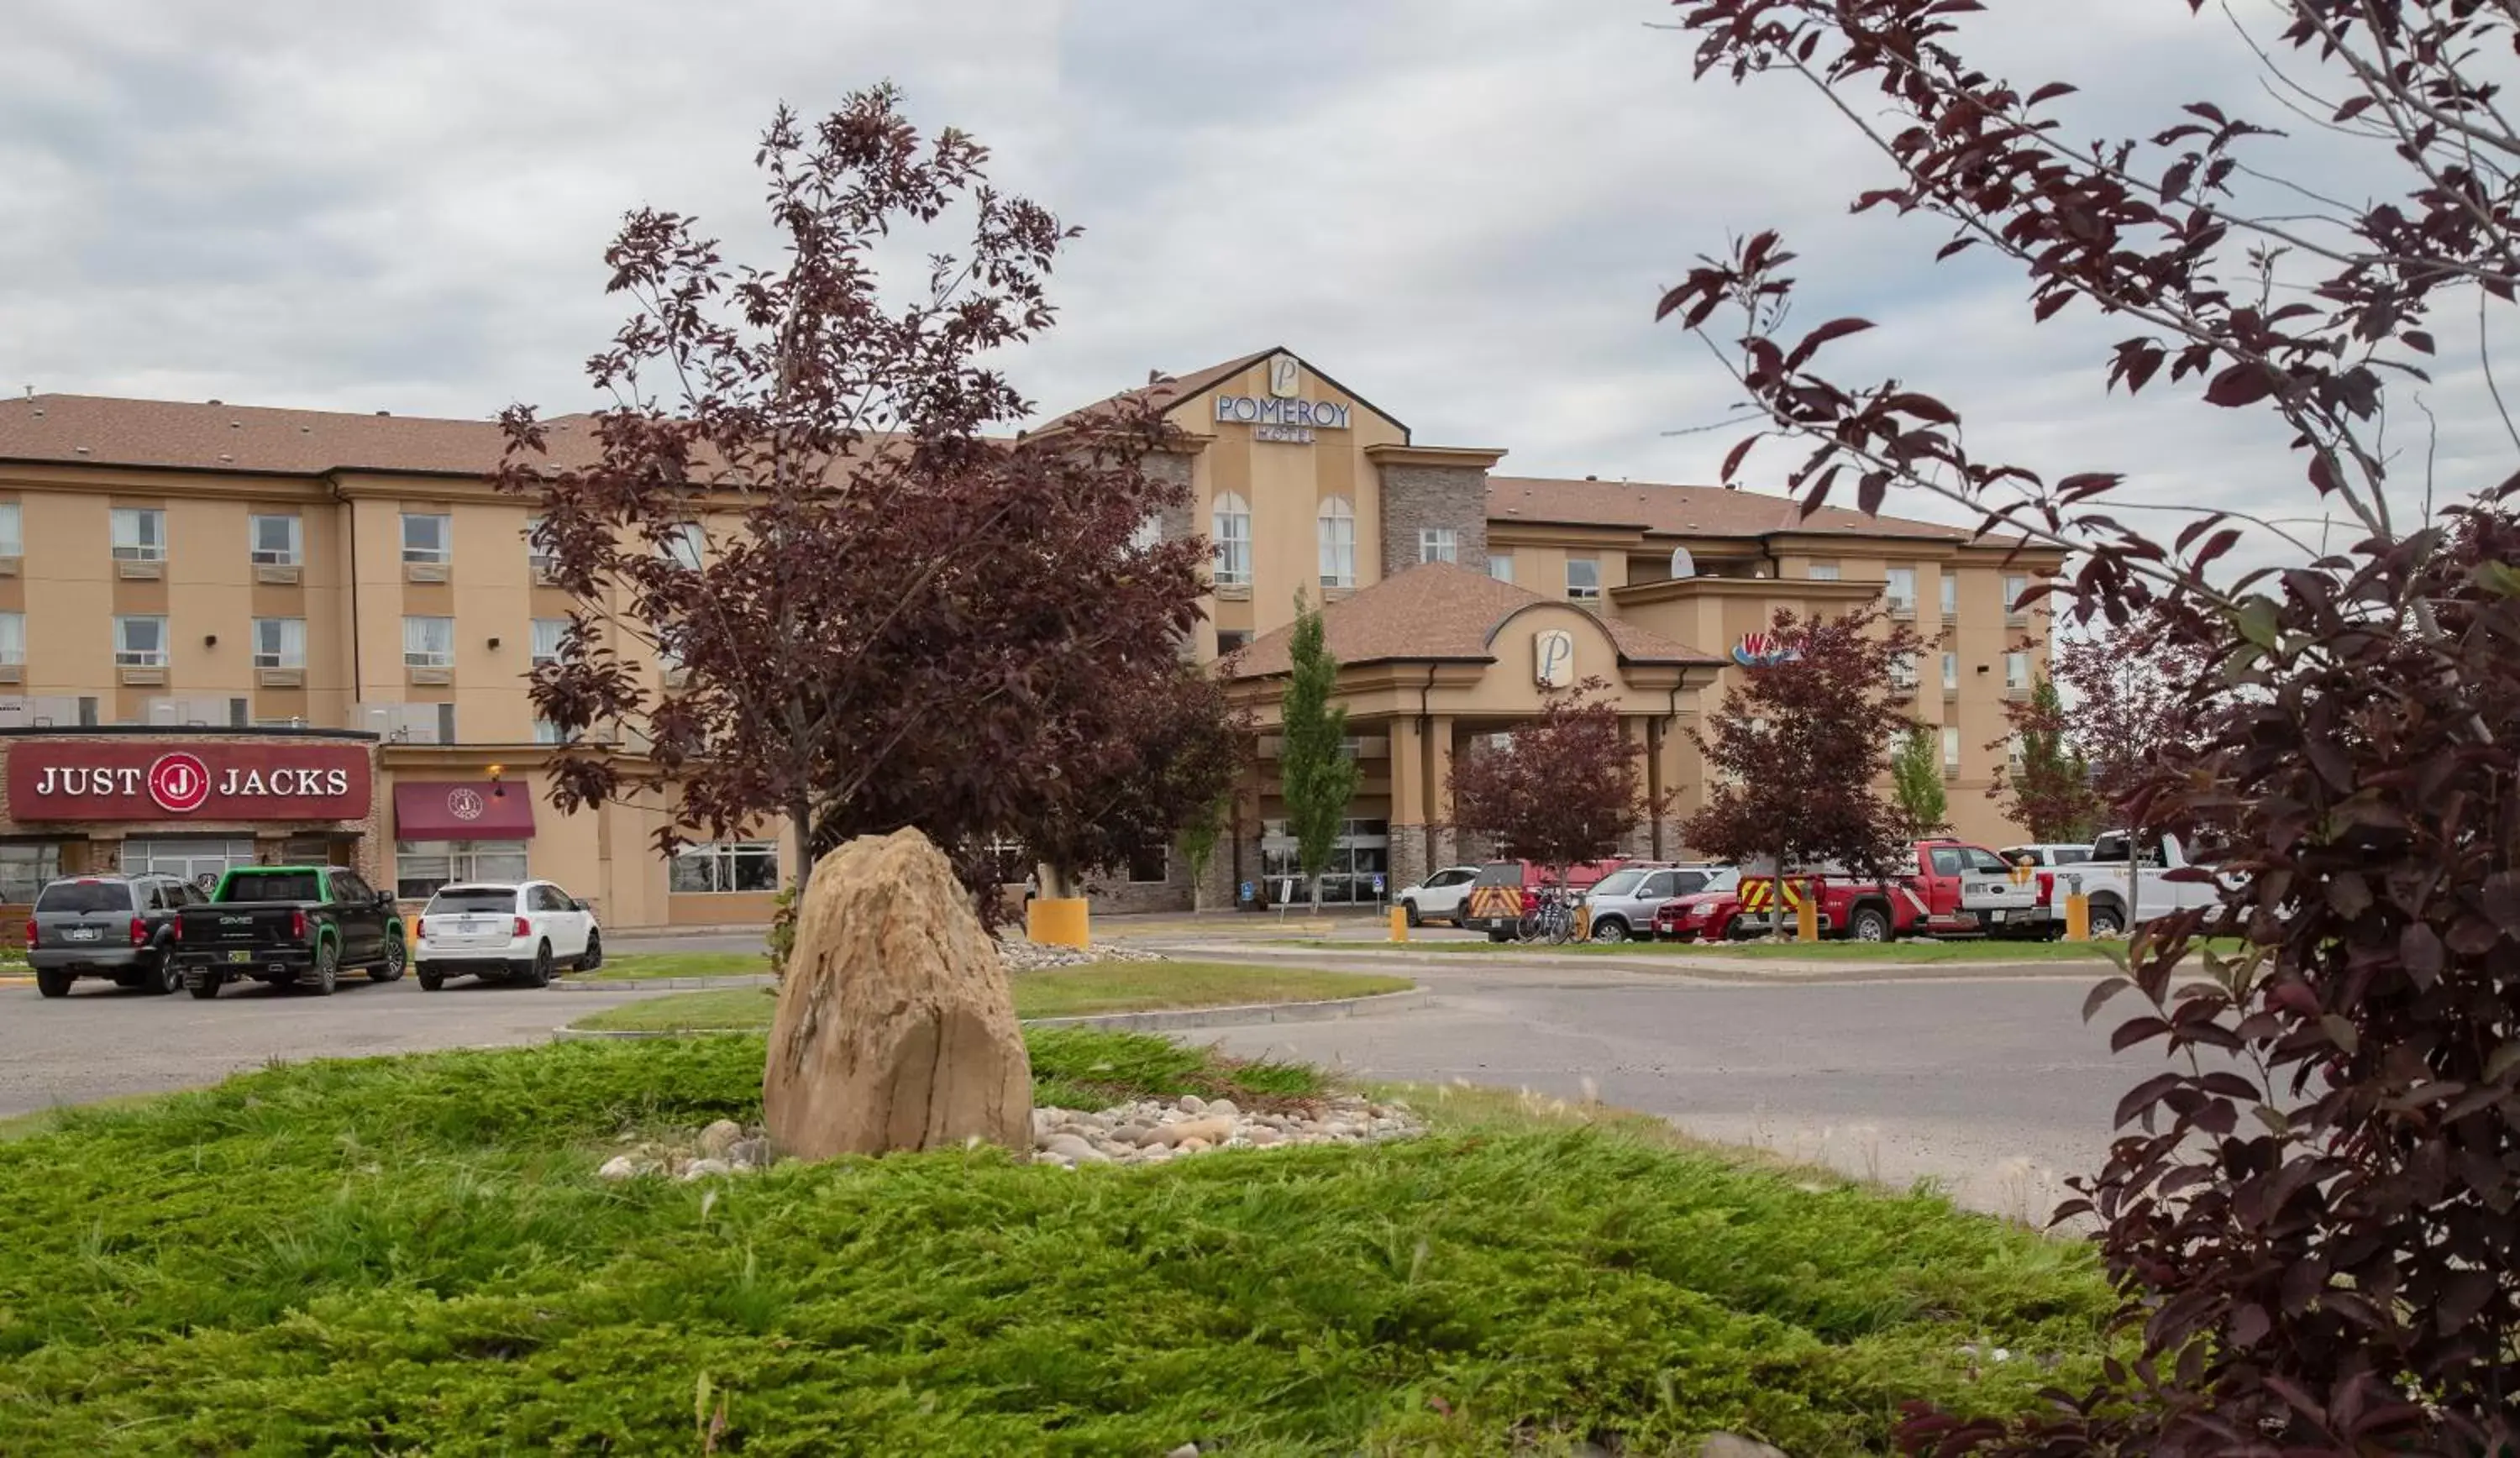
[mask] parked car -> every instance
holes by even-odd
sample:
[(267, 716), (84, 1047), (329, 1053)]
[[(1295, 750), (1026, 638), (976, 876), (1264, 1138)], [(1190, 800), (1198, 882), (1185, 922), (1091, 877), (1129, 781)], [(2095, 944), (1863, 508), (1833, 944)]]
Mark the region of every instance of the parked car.
[(1790, 904), (1805, 896), (1818, 896), (1818, 928), (1823, 937), (1842, 936), (1861, 941), (1884, 941), (1907, 935), (2044, 934), (2045, 911), (2035, 883), (2014, 880), (2013, 868), (1986, 848), (1936, 838), (1913, 843), (1911, 860), (1881, 878), (1864, 877), (1829, 871), (1786, 876), (1789, 889), (1780, 896), (1774, 876), (1742, 876), (1731, 892), (1704, 892), (1666, 904), (1654, 913), (1655, 934), (1685, 940), (1716, 941), (1769, 932), (1781, 909), (1792, 925)]
[[(1538, 908), (1540, 890), (1554, 880), (1552, 869), (1528, 861), (1489, 862), (1478, 869), (1456, 924), (1465, 929), (1484, 931), (1492, 942), (1506, 942), (1514, 936), (1523, 915)], [(1571, 864), (1566, 871), (1566, 889), (1579, 895), (1621, 868), (1626, 862), (1617, 859)]]
[(187, 906), (178, 913), (174, 950), (187, 989), (195, 998), (214, 998), (226, 982), (249, 977), (277, 987), (299, 987), (323, 996), (333, 994), (344, 969), (364, 969), (371, 982), (391, 982), (403, 976), (407, 960), (403, 924), (390, 893), (374, 890), (354, 871), (341, 866), (242, 866), (226, 871), (206, 903)]
[(1439, 870), (1417, 884), (1402, 888), (1397, 898), (1404, 911), (1408, 926), (1418, 926), (1431, 919), (1459, 923), (1462, 913), (1462, 906), (1481, 869), (1475, 865), (1460, 865)]
[(2092, 935), (2119, 935), (2135, 925), (2175, 911), (2219, 905), (2222, 888), (2211, 878), (2174, 877), (2173, 872), (2196, 873), (2215, 859), (2176, 834), (2146, 836), (2138, 850), (2132, 834), (2120, 829), (2096, 836), (2084, 879)]
[(1733, 867), (1700, 863), (1684, 865), (1632, 864), (1597, 882), (1583, 897), (1590, 913), (1593, 941), (1615, 943), (1635, 937), (1652, 940), (1655, 913), (1664, 903), (1686, 896), (1732, 889), (1739, 877)]
[(594, 970), (603, 960), (601, 933), (592, 909), (552, 882), (530, 881), (518, 883), (466, 883), (441, 887), (425, 906), (417, 925), (416, 951), (419, 984), (425, 992), (438, 991), (449, 976), (472, 975), (481, 980), (520, 982), (531, 987), (547, 987), (563, 959), (578, 971)]
[(170, 951), (180, 907), (201, 901), (201, 893), (176, 876), (100, 874), (59, 878), (45, 885), (36, 897), (25, 929), (26, 953), (41, 996), (67, 997), (74, 981), (82, 977), (107, 978), (123, 988), (163, 995), (182, 984)]

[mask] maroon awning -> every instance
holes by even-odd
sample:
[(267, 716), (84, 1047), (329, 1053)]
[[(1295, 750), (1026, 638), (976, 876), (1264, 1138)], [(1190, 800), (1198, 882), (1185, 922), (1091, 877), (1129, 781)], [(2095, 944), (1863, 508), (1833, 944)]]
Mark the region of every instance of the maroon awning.
[(395, 838), (399, 840), (505, 840), (528, 838), (534, 834), (532, 796), (522, 784), (483, 781), (405, 781), (394, 784)]

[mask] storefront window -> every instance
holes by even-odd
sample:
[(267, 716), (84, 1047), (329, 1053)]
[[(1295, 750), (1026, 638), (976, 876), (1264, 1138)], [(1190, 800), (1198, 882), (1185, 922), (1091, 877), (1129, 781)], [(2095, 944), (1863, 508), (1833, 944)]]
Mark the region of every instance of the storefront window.
[(0, 844), (0, 901), (15, 905), (30, 905), (44, 884), (60, 875), (60, 847), (56, 844)]
[[(1384, 894), (1388, 894), (1388, 826), (1385, 820), (1351, 819), (1345, 822), (1322, 876), (1321, 897), (1325, 904), (1370, 903), (1376, 900), (1375, 877), (1382, 876)], [(1311, 894), (1297, 855), (1297, 844), (1283, 821), (1269, 821), (1263, 826), (1262, 866), (1270, 898), (1279, 905), (1306, 902)]]
[(207, 890), (215, 887), (220, 876), (230, 868), (256, 863), (255, 844), (250, 838), (129, 838), (120, 843), (118, 866), (124, 874), (156, 874), (172, 876)]
[(401, 841), (396, 843), (395, 894), (400, 900), (426, 900), (446, 884), (465, 882), (513, 882), (527, 879), (527, 843), (520, 841)]
[(687, 847), (672, 859), (668, 885), (673, 893), (775, 892), (779, 886), (779, 862), (777, 843), (764, 841), (716, 844)]
[(1142, 849), (1131, 857), (1128, 863), (1128, 877), (1133, 884), (1162, 883), (1168, 879), (1168, 849), (1161, 844)]

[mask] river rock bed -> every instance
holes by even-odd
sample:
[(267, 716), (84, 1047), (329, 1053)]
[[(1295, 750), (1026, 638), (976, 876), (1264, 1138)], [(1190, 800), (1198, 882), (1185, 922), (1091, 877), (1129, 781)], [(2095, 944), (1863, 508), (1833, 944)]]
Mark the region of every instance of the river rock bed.
[(720, 1175), (748, 1172), (769, 1167), (774, 1161), (765, 1128), (745, 1127), (730, 1120), (719, 1120), (697, 1131), (677, 1131), (661, 1137), (644, 1139), (632, 1133), (621, 1136), (625, 1149), (599, 1168), (598, 1176), (611, 1181), (659, 1176), (688, 1181)]
[(1043, 1108), (1034, 1109), (1035, 1163), (1073, 1167), (1086, 1164), (1150, 1165), (1221, 1148), (1251, 1148), (1315, 1144), (1363, 1144), (1422, 1134), (1425, 1125), (1403, 1104), (1376, 1102), (1352, 1094), (1334, 1096), (1303, 1109), (1246, 1113), (1231, 1100), (1185, 1095), (1177, 1099), (1140, 1101), (1098, 1112)]
[(1103, 962), (1155, 962), (1169, 960), (1162, 954), (1115, 944), (1099, 943), (1085, 950), (1035, 943), (1021, 937), (1006, 937), (998, 942), (999, 954), (1008, 972), (1020, 972), (1081, 966)]

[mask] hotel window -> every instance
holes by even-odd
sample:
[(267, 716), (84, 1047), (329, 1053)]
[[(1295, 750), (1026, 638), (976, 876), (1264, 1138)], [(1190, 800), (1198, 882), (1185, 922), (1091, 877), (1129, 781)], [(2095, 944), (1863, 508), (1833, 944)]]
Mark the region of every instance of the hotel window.
[(25, 660), (25, 620), (22, 612), (0, 612), (0, 666), (22, 666)]
[(1915, 607), (1915, 573), (1912, 567), (1891, 567), (1886, 570), (1884, 596), (1894, 614), (1912, 615)]
[(166, 667), (166, 619), (161, 616), (116, 616), (114, 620), (115, 663), (117, 667), (161, 668)]
[(1458, 534), (1456, 529), (1448, 527), (1420, 528), (1418, 535), (1419, 563), (1435, 562), (1458, 563)]
[(1900, 653), (1894, 657), (1890, 665), (1889, 676), (1891, 685), (1895, 690), (1906, 691), (1914, 689), (1917, 685), (1915, 654), (1912, 653)]
[(1355, 586), (1355, 548), (1356, 526), (1354, 509), (1346, 498), (1333, 496), (1323, 501), (1318, 510), (1319, 585), (1326, 589), (1349, 589)]
[(1510, 552), (1491, 552), (1487, 558), (1489, 575), (1496, 580), (1509, 584), (1514, 582), (1514, 557)]
[(156, 508), (112, 508), (112, 554), (114, 559), (132, 561), (163, 561), (166, 556), (166, 542), (163, 511)]
[(659, 553), (688, 570), (698, 571), (705, 557), (706, 539), (704, 530), (698, 523), (681, 523), (669, 530), (659, 542)]
[(1946, 652), (1941, 655), (1942, 663), (1942, 686), (1947, 693), (1957, 692), (1958, 687), (1958, 657), (1957, 652)]
[(1220, 656), (1238, 651), (1249, 645), (1254, 636), (1249, 630), (1219, 630), (1217, 634), (1217, 649)]
[(523, 537), (527, 547), (529, 569), (537, 573), (548, 573), (553, 567), (555, 560), (551, 553), (535, 544), (535, 540), (542, 527), (544, 519), (540, 514), (527, 517)]
[(2005, 687), (2009, 692), (2019, 692), (2028, 690), (2030, 678), (2030, 654), (2026, 651), (2008, 651), (2004, 658)]
[(0, 557), (23, 557), (21, 505), (16, 502), (0, 503)]
[(1599, 561), (1595, 556), (1569, 556), (1566, 561), (1566, 597), (1575, 601), (1598, 601), (1601, 596)]
[(401, 516), (402, 551), (400, 559), (407, 564), (445, 564), (451, 560), (451, 517), (444, 513), (419, 513), (405, 511)]
[(255, 618), (253, 622), (253, 666), (258, 669), (302, 669), (305, 665), (305, 620), (301, 618)]
[(1948, 569), (1939, 574), (1940, 610), (1943, 617), (1948, 620), (1957, 617), (1958, 584), (1957, 576)]
[(555, 722), (536, 716), (533, 728), (533, 742), (540, 745), (558, 745), (568, 742)]
[(301, 521), (296, 514), (254, 514), (249, 516), (249, 560), (253, 565), (296, 566), (301, 564), (302, 552)]
[(1248, 588), (1251, 582), (1251, 516), (1247, 502), (1237, 493), (1227, 492), (1216, 496), (1212, 512), (1213, 573), (1215, 586)]
[(403, 620), (404, 658), (407, 667), (440, 669), (451, 667), (454, 648), (454, 619), (442, 616), (406, 616)]
[(779, 886), (778, 847), (775, 842), (759, 841), (688, 846), (674, 856), (669, 868), (669, 891), (680, 894), (776, 891)]
[(1836, 562), (1812, 562), (1808, 569), (1808, 579), (1816, 581), (1838, 581), (1841, 575), (1840, 564)]
[(530, 665), (536, 668), (558, 661), (561, 651), (561, 643), (568, 625), (568, 619), (533, 618), (530, 627)]
[(2027, 591), (2029, 584), (2027, 575), (2004, 575), (2002, 580), (2004, 610), (2008, 622), (2018, 624), (2026, 619), (2028, 608), (2020, 603), (2021, 596)]
[(446, 884), (521, 881), (527, 878), (527, 844), (521, 841), (397, 841), (396, 846), (396, 898), (408, 901), (426, 901)]
[(1163, 883), (1169, 879), (1169, 848), (1160, 844), (1141, 848), (1128, 859), (1128, 878), (1132, 884), (1152, 884)]
[(1944, 727), (1941, 731), (1944, 769), (1947, 774), (1956, 774), (1959, 770), (1961, 761), (1960, 730), (1956, 727)]
[(2007, 762), (2010, 769), (2018, 771), (2024, 767), (2026, 747), (2024, 735), (2017, 730), (2007, 735)]

